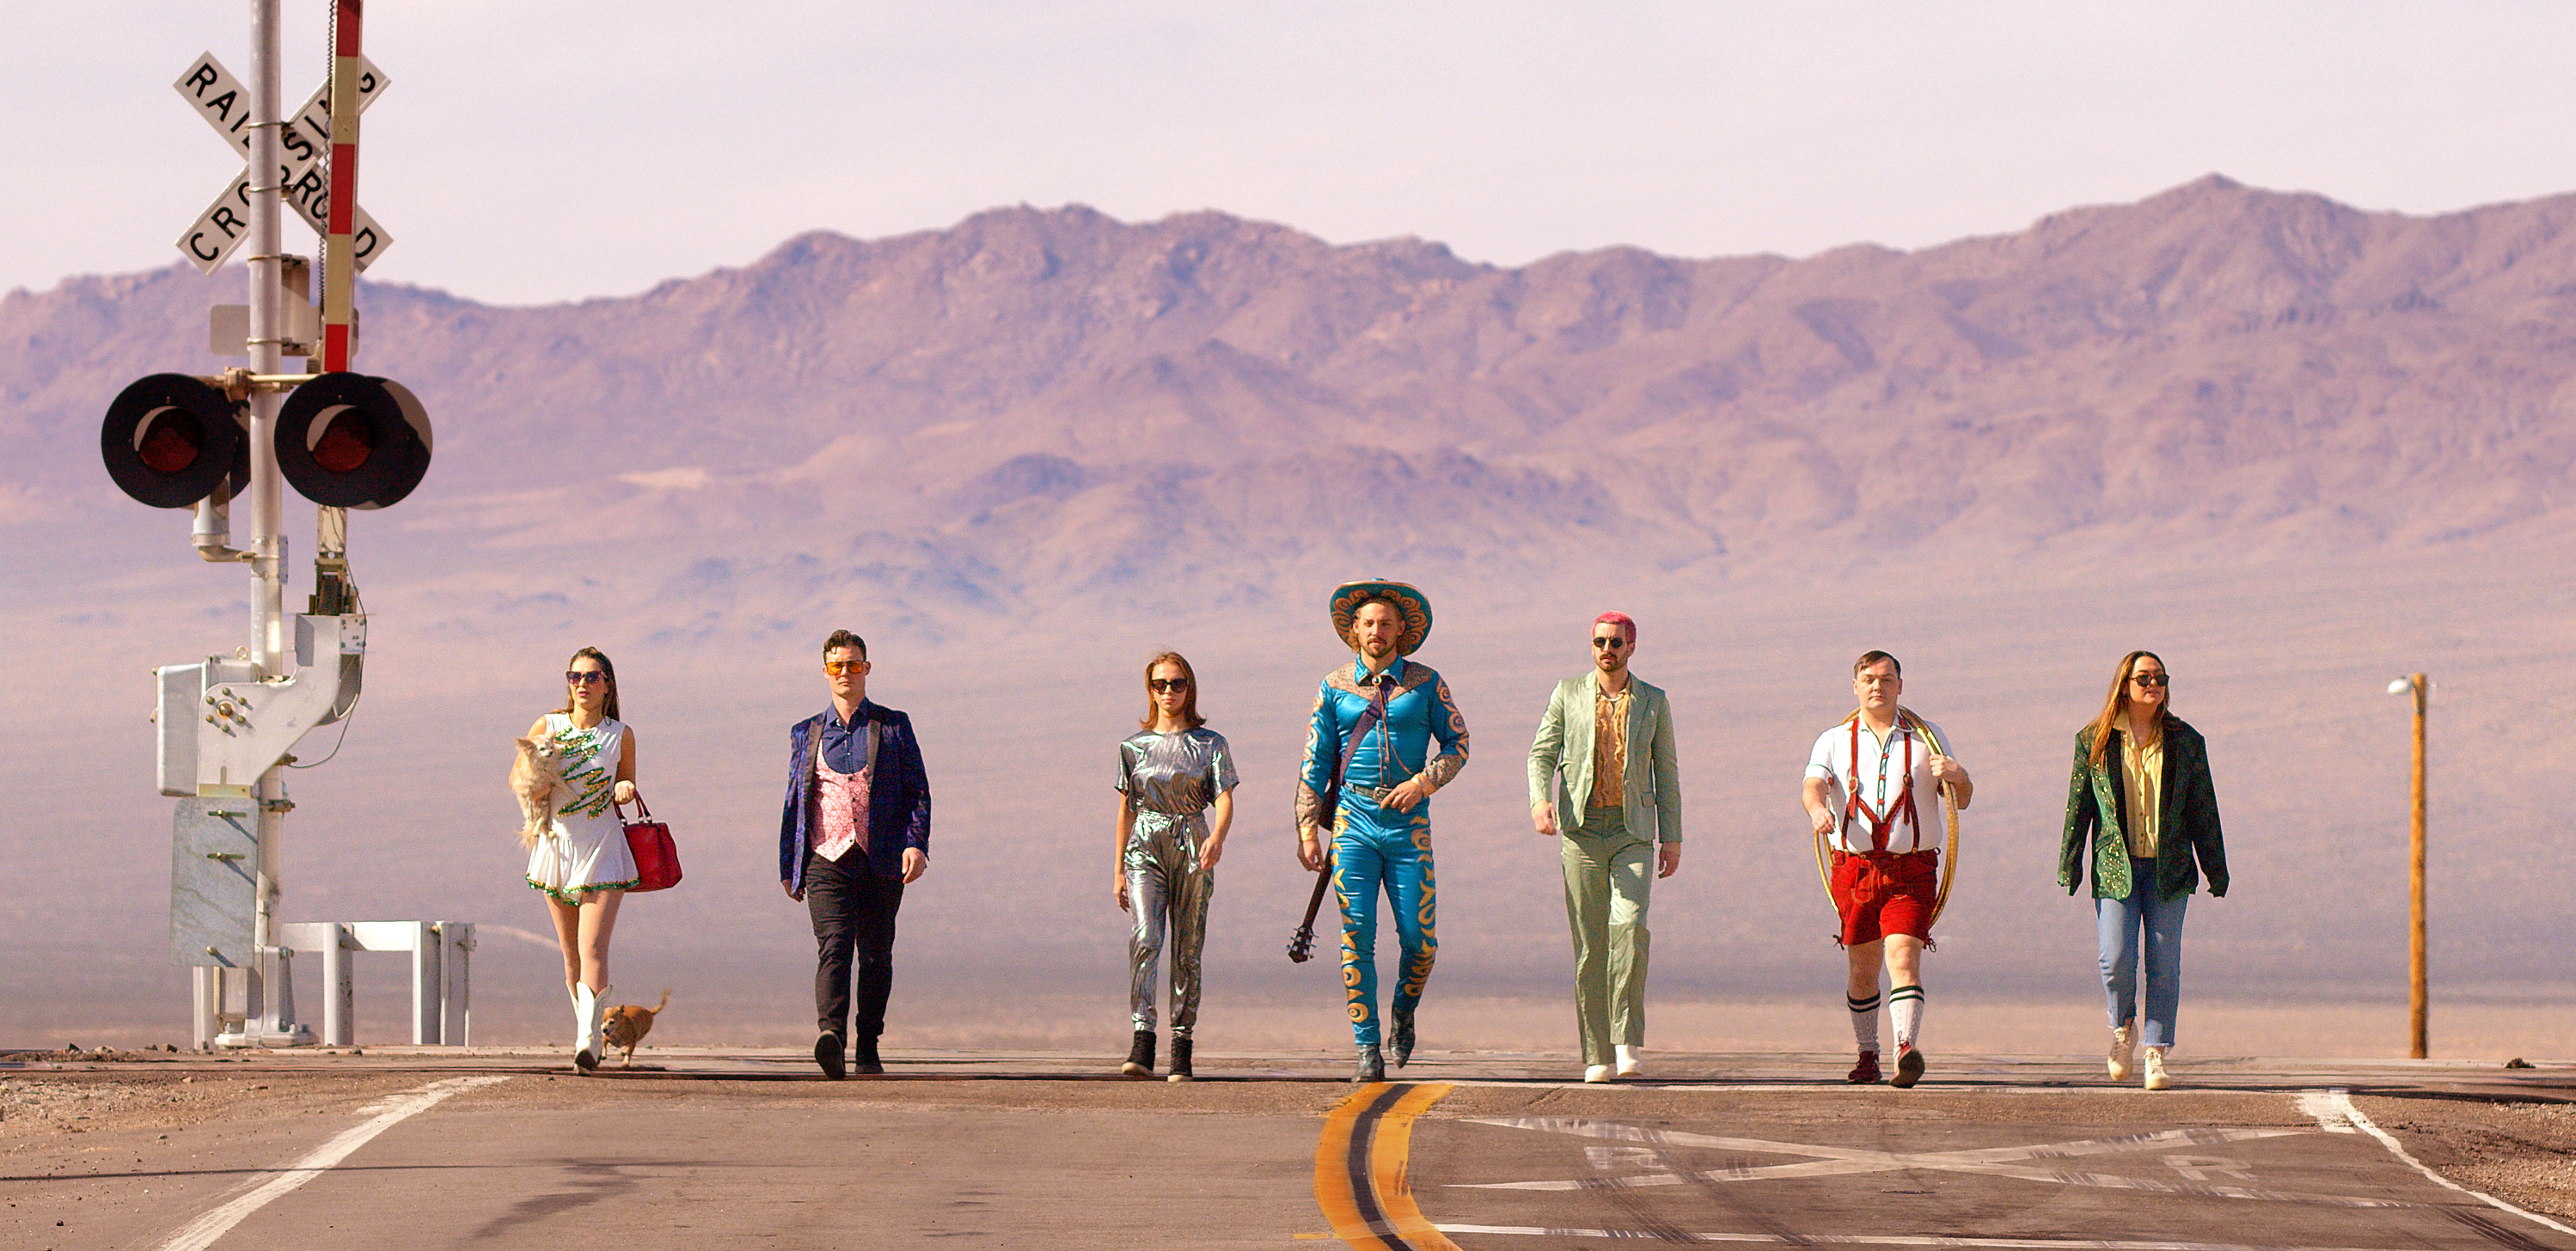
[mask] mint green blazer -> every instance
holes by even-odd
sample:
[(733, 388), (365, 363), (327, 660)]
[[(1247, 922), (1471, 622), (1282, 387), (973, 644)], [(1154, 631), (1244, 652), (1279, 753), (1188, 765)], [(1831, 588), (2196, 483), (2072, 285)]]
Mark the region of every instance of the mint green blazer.
[[(1594, 774), (1595, 707), (1598, 696), (1598, 672), (1594, 671), (1561, 682), (1552, 694), (1529, 755), (1530, 807), (1553, 802), (1560, 831), (1576, 830), (1592, 797)], [(1674, 734), (1666, 692), (1631, 675), (1628, 702), (1628, 765), (1620, 804), (1627, 831), (1652, 843), (1682, 841), (1681, 790)]]

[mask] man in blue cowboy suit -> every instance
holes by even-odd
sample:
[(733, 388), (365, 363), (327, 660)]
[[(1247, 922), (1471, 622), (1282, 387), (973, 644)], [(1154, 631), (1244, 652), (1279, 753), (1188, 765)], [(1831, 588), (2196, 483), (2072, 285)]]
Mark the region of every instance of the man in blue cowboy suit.
[(1384, 1036), (1400, 1068), (1408, 1062), (1415, 1043), (1414, 1015), (1437, 953), (1435, 889), (1428, 798), (1462, 770), (1470, 745), (1464, 717), (1437, 671), (1406, 658), (1423, 644), (1432, 622), (1427, 596), (1405, 583), (1374, 580), (1342, 585), (1327, 602), (1333, 625), (1357, 658), (1323, 677), (1315, 705), (1296, 804), (1300, 861), (1312, 872), (1326, 866), (1322, 827), (1331, 822), (1333, 881), (1342, 913), (1342, 961), (1347, 1013), (1358, 1049), (1357, 1082), (1384, 1081), (1374, 950), (1378, 893), (1387, 894), (1401, 949), (1398, 983), (1389, 1005), (1393, 1023)]
[(926, 871), (932, 800), (916, 738), (907, 715), (866, 700), (865, 680), (870, 668), (863, 639), (843, 629), (827, 638), (822, 652), (831, 701), (825, 710), (792, 726), (790, 768), (780, 835), (780, 878), (787, 897), (806, 903), (819, 950), (815, 991), (819, 1028), (813, 1056), (828, 1078), (845, 1077), (845, 1032), (851, 1022), (853, 955), (858, 984), (855, 1030), (846, 1035), (855, 1045), (860, 1073), (882, 1074), (878, 1045), (891, 988), (891, 956), (904, 889)]

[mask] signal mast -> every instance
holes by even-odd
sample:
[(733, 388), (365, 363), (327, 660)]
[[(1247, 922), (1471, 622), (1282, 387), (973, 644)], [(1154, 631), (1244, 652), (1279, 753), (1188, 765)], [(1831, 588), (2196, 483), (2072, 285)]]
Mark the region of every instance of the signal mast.
[[(286, 769), (305, 734), (348, 717), (360, 694), (368, 623), (346, 562), (347, 511), (396, 504), (421, 482), (431, 458), (432, 431), (423, 405), (396, 381), (353, 373), (355, 272), (389, 240), (355, 205), (358, 116), (384, 80), (359, 54), (362, 0), (333, 0), (329, 83), (293, 118), (281, 114), (278, 0), (252, 0), (250, 82), (237, 83), (206, 55), (174, 85), (228, 142), (247, 151), (246, 173), (179, 240), (180, 249), (209, 274), (238, 246), (248, 243), (249, 304), (213, 310), (215, 350), (251, 359), (214, 377), (158, 373), (133, 382), (108, 406), (100, 448), (109, 476), (134, 500), (159, 509), (193, 509), (192, 546), (205, 562), (248, 564), (253, 585), (251, 642), (227, 654), (157, 669), (157, 774), (161, 793), (175, 799), (171, 938), (175, 961), (193, 968), (198, 1046), (289, 1046), (315, 1040), (295, 1018), (290, 951), (279, 944)], [(314, 589), (305, 613), (285, 613), (288, 556), (281, 480), (317, 506)], [(288, 195), (322, 236), (322, 305), (310, 304), (311, 263), (281, 248), (282, 210)], [(231, 547), (232, 502), (248, 501), (247, 547)]]

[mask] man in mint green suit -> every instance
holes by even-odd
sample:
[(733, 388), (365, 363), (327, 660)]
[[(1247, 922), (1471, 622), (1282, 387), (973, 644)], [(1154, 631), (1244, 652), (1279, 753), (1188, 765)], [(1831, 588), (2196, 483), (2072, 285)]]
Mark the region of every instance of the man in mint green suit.
[(1679, 768), (1666, 692), (1631, 676), (1628, 666), (1637, 642), (1636, 624), (1625, 613), (1609, 612), (1593, 624), (1594, 671), (1560, 682), (1552, 695), (1530, 753), (1529, 775), (1533, 825), (1539, 834), (1559, 839), (1567, 911), (1575, 950), (1579, 1032), (1588, 1083), (1638, 1075), (1644, 1034), (1643, 998), (1650, 944), (1646, 920), (1652, 877), (1671, 877), (1679, 868), (1682, 836)]

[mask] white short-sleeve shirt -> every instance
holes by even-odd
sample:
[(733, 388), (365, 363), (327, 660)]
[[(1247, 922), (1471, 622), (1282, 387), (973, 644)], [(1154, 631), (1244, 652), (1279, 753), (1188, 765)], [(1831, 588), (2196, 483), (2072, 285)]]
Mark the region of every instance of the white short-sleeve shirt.
[[(1909, 740), (1913, 758), (1914, 817), (1910, 820), (1900, 818), (1889, 831), (1887, 851), (1906, 852), (1922, 848), (1924, 827), (1940, 823), (1938, 784), (1930, 770), (1931, 746), (1918, 732), (1899, 726), (1882, 740), (1864, 723), (1860, 726), (1857, 768), (1861, 807), (1876, 816), (1888, 816), (1904, 792), (1904, 766)], [(1837, 723), (1817, 738), (1805, 775), (1827, 781), (1827, 804), (1841, 819), (1835, 832), (1827, 836), (1828, 845), (1838, 850), (1863, 853), (1872, 850), (1871, 821), (1848, 807), (1847, 783), (1855, 774), (1852, 728), (1847, 722)], [(1934, 737), (1947, 747), (1950, 739), (1936, 723), (1924, 722)]]

